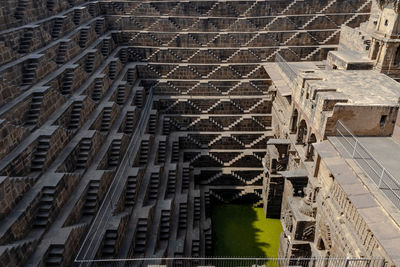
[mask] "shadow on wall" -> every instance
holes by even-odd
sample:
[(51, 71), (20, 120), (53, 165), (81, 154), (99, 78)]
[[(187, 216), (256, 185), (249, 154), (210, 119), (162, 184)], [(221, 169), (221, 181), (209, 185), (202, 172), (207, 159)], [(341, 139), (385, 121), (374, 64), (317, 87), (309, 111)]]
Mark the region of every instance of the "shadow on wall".
[(280, 235), (282, 231), (282, 227), (279, 219), (266, 219), (262, 208), (256, 208), (250, 205), (217, 205), (212, 210), (213, 236), (214, 256), (226, 256), (271, 257), (277, 257), (278, 253)]

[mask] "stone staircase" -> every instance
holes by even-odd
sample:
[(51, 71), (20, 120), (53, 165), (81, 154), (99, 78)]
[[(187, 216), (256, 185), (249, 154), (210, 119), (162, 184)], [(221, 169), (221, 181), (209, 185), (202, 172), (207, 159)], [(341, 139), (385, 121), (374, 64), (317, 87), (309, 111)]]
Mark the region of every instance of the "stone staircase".
[(101, 257), (104, 258), (112, 258), (115, 256), (116, 252), (116, 250), (115, 249), (118, 236), (118, 234), (117, 230), (107, 230), (104, 237), (103, 246), (101, 253)]
[(68, 128), (72, 130), (75, 130), (79, 128), (80, 127), (81, 113), (83, 105), (83, 102), (81, 101), (76, 101), (73, 106), (70, 117), (70, 120)]
[(40, 113), (44, 96), (43, 92), (34, 92), (32, 96), (32, 99), (29, 112), (27, 115), (27, 118), (25, 124), (28, 126), (32, 126), (37, 124), (40, 116)]
[(137, 255), (144, 255), (146, 246), (147, 238), (147, 233), (148, 229), (147, 220), (145, 219), (139, 219), (137, 224), (135, 238), (134, 249), (134, 253)]
[[(288, 60), (312, 60), (325, 57), (328, 47), (334, 47), (341, 24), (355, 25), (365, 20), (364, 10), (371, 1), (355, 0), (358, 12), (352, 13), (345, 10), (329, 15), (330, 30), (315, 23), (329, 10), (338, 9), (336, 0), (315, 3), (315, 13), (305, 14), (294, 9), (302, 4), (300, 0), (242, 2), (232, 1), (189, 2), (137, 1), (90, 1), (18, 0), (10, 6), (10, 1), (5, 1), (0, 24), (0, 77), (0, 113), (2, 120), (19, 126), (7, 128), (8, 136), (15, 136), (6, 146), (7, 155), (2, 158), (0, 172), (4, 175), (33, 180), (18, 196), (19, 201), (9, 209), (10, 215), (0, 228), (16, 229), (29, 235), (8, 239), (6, 231), (0, 233), (3, 243), (0, 252), (8, 256), (7, 266), (16, 266), (19, 261), (29, 266), (71, 266), (84, 240), (94, 238), (87, 253), (106, 258), (121, 257), (142, 257), (158, 253), (166, 257), (207, 256), (212, 250), (212, 236), (209, 207), (219, 202), (228, 202), (237, 191), (214, 183), (211, 190), (198, 183), (196, 172), (210, 170), (206, 186), (224, 175), (223, 170), (227, 173), (222, 180), (241, 185), (242, 194), (236, 201), (248, 194), (255, 198), (259, 197), (261, 174), (251, 171), (246, 167), (231, 167), (224, 164), (251, 163), (258, 167), (263, 156), (258, 150), (272, 136), (269, 92), (270, 81), (260, 63), (273, 60), (278, 52)], [(116, 172), (125, 151), (134, 152), (123, 174)], [(304, 32), (319, 45), (297, 45), (294, 41)], [(110, 225), (120, 220), (119, 228), (105, 227), (94, 218), (103, 216)], [(310, 17), (290, 31), (284, 27), (293, 27), (295, 18)], [(102, 202), (118, 206), (118, 210), (99, 209)], [(136, 149), (129, 149), (126, 141), (136, 137)], [(103, 228), (96, 233), (88, 231), (98, 225)], [(145, 112), (148, 105), (159, 113)], [(250, 152), (231, 156), (244, 148)], [(185, 159), (197, 157), (191, 166)], [(120, 219), (128, 211), (135, 216)], [(158, 131), (161, 121), (163, 137)], [(160, 167), (160, 172), (154, 172), (154, 166)], [(155, 93), (158, 84), (160, 94)]]
[(48, 136), (42, 136), (40, 137), (39, 137), (35, 152), (34, 153), (32, 158), (31, 167), (31, 171), (34, 172), (43, 172), (45, 167), (47, 156), (48, 151), (50, 148), (50, 137)]
[(62, 95), (70, 95), (72, 92), (73, 83), (74, 77), (75, 76), (74, 69), (68, 69), (65, 74), (63, 80), (63, 82), (61, 92)]
[(128, 134), (132, 134), (134, 131), (135, 125), (134, 120), (135, 116), (134, 111), (128, 111), (126, 116), (126, 120), (125, 124), (124, 133)]
[(56, 191), (55, 187), (44, 187), (41, 193), (41, 197), (38, 206), (38, 210), (36, 214), (35, 218), (33, 222), (33, 227), (38, 228), (46, 228), (48, 225), (51, 219), (53, 208), (53, 202), (55, 198), (55, 195)]
[(91, 95), (91, 97), (94, 101), (98, 101), (100, 100), (102, 96), (103, 86), (103, 82), (104, 78), (100, 77), (96, 77), (98, 78), (95, 78), (95, 83), (93, 91)]
[(49, 248), (47, 255), (46, 261), (45, 262), (46, 266), (59, 266), (62, 264), (64, 256), (63, 255), (65, 251), (64, 246), (65, 245), (51, 245)]
[(96, 180), (91, 180), (89, 183), (83, 208), (83, 215), (95, 215), (97, 209), (98, 199), (98, 194), (99, 190), (100, 182)]
[(101, 123), (101, 128), (99, 129), (103, 132), (108, 132), (111, 126), (111, 121), (112, 107), (105, 107), (103, 111)]
[(81, 169), (86, 169), (88, 162), (89, 158), (89, 154), (92, 147), (92, 142), (90, 138), (83, 138), (79, 145), (79, 150), (77, 159), (76, 164), (76, 169), (80, 170)]
[(136, 196), (138, 183), (137, 178), (137, 176), (128, 176), (127, 181), (126, 189), (125, 194), (125, 207), (132, 207), (135, 203)]
[(113, 140), (108, 157), (108, 167), (110, 168), (114, 168), (118, 166), (120, 161), (120, 157), (121, 151), (122, 140)]

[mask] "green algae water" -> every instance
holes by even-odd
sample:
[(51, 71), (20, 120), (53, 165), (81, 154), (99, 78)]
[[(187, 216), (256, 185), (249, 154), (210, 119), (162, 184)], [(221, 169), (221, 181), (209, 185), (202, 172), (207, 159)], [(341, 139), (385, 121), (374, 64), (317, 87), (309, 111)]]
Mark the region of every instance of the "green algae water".
[(218, 205), (212, 209), (213, 236), (214, 256), (230, 256), (267, 257), (278, 257), (278, 252), (280, 235), (282, 231), (282, 227), (279, 219), (265, 219), (263, 208), (256, 208), (249, 205)]

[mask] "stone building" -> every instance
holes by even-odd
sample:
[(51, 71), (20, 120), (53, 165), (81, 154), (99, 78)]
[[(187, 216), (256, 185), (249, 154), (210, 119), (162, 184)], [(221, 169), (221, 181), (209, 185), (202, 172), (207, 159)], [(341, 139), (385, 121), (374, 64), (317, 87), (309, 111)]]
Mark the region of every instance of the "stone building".
[(272, 80), (272, 87), (276, 91), (272, 109), (272, 126), (276, 139), (268, 140), (267, 153), (263, 163), (267, 174), (263, 187), (266, 216), (280, 217), (284, 230), (281, 237), (279, 257), (384, 257), (390, 265), (400, 265), (400, 238), (399, 215), (400, 199), (398, 194), (400, 173), (398, 166), (399, 152), (398, 123), (400, 84), (388, 76), (399, 77), (396, 72), (398, 65), (396, 52), (400, 43), (398, 32), (398, 1), (378, 1), (377, 13), (359, 27), (353, 28), (343, 26), (337, 51), (330, 51), (325, 61), (309, 62), (288, 62), (277, 56), (275, 64), (266, 64), (265, 68)]
[[(268, 216), (281, 217), (287, 230), (282, 237), (281, 256), (329, 255), (381, 256), (395, 264), (396, 240), (382, 238), (364, 217), (358, 216), (356, 228), (363, 232), (355, 233), (350, 223), (339, 224), (329, 219), (341, 211), (332, 200), (334, 195), (344, 200), (347, 193), (329, 179), (328, 170), (338, 183), (341, 177), (330, 164), (334, 158), (347, 166), (342, 157), (336, 155), (327, 138), (335, 133), (338, 119), (359, 135), (396, 136), (400, 122), (394, 123), (398, 110), (398, 85), (386, 75), (395, 76), (395, 67), (387, 68), (387, 59), (395, 49), (394, 36), (382, 37), (383, 32), (373, 33), (380, 18), (375, 16), (372, 0), (217, 0), (168, 1), (1, 0), (0, 8), (0, 266), (71, 266), (75, 260), (152, 257), (212, 256), (212, 220), (209, 209), (216, 203), (249, 203), (265, 207)], [(380, 3), (395, 34), (397, 15), (390, 1)], [(396, 229), (396, 208), (390, 212), (393, 223), (385, 219), (385, 230)], [(381, 218), (389, 218), (380, 199), (378, 208), (364, 212), (382, 212)], [(340, 69), (368, 69), (367, 72), (347, 72)], [(358, 206), (350, 210), (352, 218), (362, 209)], [(375, 194), (366, 203), (374, 203)], [(340, 254), (343, 245), (347, 254)]]

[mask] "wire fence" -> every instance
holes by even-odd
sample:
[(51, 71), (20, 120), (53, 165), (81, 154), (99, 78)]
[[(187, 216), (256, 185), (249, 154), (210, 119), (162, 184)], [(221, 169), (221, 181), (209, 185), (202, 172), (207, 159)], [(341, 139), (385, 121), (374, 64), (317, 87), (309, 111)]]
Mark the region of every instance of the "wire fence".
[(145, 131), (146, 121), (152, 106), (153, 88), (151, 88), (147, 97), (146, 103), (135, 131), (131, 138), (131, 140), (118, 168), (112, 182), (107, 191), (99, 209), (93, 221), (89, 230), (87, 231), (86, 236), (77, 254), (76, 259), (92, 259), (94, 258), (105, 227), (109, 223), (115, 207), (113, 206), (119, 201), (118, 192), (121, 192), (121, 187), (123, 187), (125, 180), (124, 174), (128, 167), (133, 165), (133, 156), (135, 148), (138, 149), (138, 141)]
[(379, 161), (375, 159), (372, 155), (361, 143), (359, 139), (355, 137), (349, 129), (339, 120), (335, 129), (335, 136), (342, 146), (350, 156), (371, 180), (396, 207), (400, 209), (400, 184), (394, 176), (386, 169), (382, 165)]
[(297, 76), (298, 76), (296, 72), (288, 63), (278, 52), (275, 57), (275, 61), (280, 69), (281, 69), (281, 71), (285, 73), (289, 81), (290, 81), (298, 85), (297, 80)]
[(74, 266), (80, 266), (89, 267), (87, 266), (112, 267), (122, 266), (133, 267), (282, 267), (286, 266), (307, 267), (376, 267), (381, 267), (385, 265), (385, 261), (382, 259), (365, 259), (337, 258), (256, 258), (144, 258), (138, 259), (114, 259), (104, 260), (82, 261), (76, 261)]

